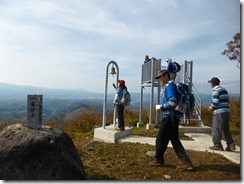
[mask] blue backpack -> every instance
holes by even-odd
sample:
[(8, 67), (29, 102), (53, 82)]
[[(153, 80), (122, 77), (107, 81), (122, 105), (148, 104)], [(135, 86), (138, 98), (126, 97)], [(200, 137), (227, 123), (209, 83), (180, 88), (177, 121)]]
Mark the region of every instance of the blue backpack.
[(123, 95), (121, 100), (121, 104), (125, 105), (125, 106), (130, 104), (131, 100), (131, 97), (129, 91), (127, 89), (123, 89)]
[(167, 66), (167, 70), (171, 73), (175, 73), (179, 72), (181, 68), (180, 64), (176, 63), (178, 62), (173, 61), (170, 59), (167, 60), (168, 65)]
[(178, 105), (177, 110), (185, 114), (186, 114), (187, 118), (188, 116), (189, 118), (192, 113), (195, 106), (195, 98), (190, 89), (189, 85), (182, 83), (179, 82), (175, 84), (178, 92)]

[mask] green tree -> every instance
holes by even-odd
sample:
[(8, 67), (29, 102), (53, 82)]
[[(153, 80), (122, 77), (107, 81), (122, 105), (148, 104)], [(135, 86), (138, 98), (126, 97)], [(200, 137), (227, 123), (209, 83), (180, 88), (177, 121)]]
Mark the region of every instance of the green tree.
[(237, 67), (240, 68), (240, 47), (241, 49), (240, 40), (240, 33), (236, 33), (233, 37), (233, 40), (228, 42), (226, 45), (227, 47), (228, 48), (224, 50), (221, 54), (227, 57), (231, 60), (237, 61), (238, 62)]

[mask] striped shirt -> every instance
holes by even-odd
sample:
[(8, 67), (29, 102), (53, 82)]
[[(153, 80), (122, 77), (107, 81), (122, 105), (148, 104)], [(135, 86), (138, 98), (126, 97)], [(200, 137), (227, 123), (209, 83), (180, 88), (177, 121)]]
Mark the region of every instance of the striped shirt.
[(213, 88), (212, 99), (212, 103), (211, 105), (213, 110), (213, 114), (223, 113), (228, 112), (230, 112), (229, 105), (229, 96), (227, 90), (219, 85), (218, 85)]

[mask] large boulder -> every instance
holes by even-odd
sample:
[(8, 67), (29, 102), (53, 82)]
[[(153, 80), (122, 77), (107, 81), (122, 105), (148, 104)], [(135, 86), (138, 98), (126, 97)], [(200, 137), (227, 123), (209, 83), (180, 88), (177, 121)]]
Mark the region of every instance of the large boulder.
[(9, 125), (0, 132), (0, 179), (5, 180), (79, 180), (86, 179), (86, 176), (83, 164), (77, 151), (70, 137), (64, 132), (49, 126), (43, 126), (38, 129), (31, 129), (19, 124), (15, 124), (13, 125)]

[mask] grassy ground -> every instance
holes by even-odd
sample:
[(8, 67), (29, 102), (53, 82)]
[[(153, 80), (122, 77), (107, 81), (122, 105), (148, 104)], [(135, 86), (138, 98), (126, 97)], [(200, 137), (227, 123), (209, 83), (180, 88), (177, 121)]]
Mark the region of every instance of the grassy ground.
[[(194, 166), (194, 171), (177, 171), (175, 168), (179, 161), (173, 149), (171, 148), (167, 148), (167, 152), (165, 158), (165, 167), (157, 167), (149, 166), (148, 163), (154, 159), (154, 157), (150, 157), (145, 154), (149, 151), (155, 151), (155, 146), (146, 145), (144, 144), (122, 143), (117, 144), (93, 142), (95, 144), (90, 144), (93, 139), (93, 131), (85, 134), (77, 133), (70, 135), (80, 155), (84, 165), (88, 180), (128, 180), (132, 181), (145, 180), (152, 180), (156, 181), (167, 180), (219, 180), (233, 180), (237, 181), (240, 180), (240, 165), (230, 161), (221, 155), (208, 152), (201, 152), (189, 150), (186, 150), (192, 161)], [(157, 130), (151, 130), (150, 135), (156, 134)], [(143, 134), (140, 130), (137, 132), (133, 130), (134, 134)]]

